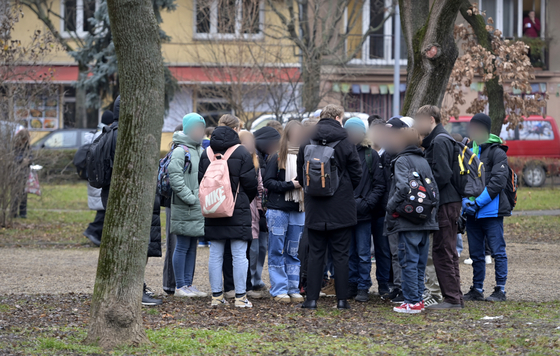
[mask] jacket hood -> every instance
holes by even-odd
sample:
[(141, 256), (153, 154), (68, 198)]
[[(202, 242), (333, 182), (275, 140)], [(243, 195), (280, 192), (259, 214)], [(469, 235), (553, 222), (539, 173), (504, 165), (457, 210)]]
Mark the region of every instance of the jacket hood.
[(368, 147), (372, 147), (372, 143), (366, 136), (363, 141), (356, 145), (356, 146), (358, 149), (363, 147), (364, 148)]
[(228, 149), (228, 148), (237, 144), (241, 144), (238, 134), (234, 130), (229, 127), (225, 126), (218, 126), (214, 131), (210, 139), (210, 146), (214, 152), (222, 152)]
[(475, 141), (472, 141), (472, 149), (475, 154), (479, 154), (479, 147), (483, 150), (493, 146), (498, 146), (504, 150), (504, 152), (507, 152), (508, 148), (507, 146), (503, 145), (503, 141), (499, 136), (492, 134), (490, 134), (489, 138), (486, 142), (479, 146), (477, 144)]
[(437, 136), (440, 134), (449, 134), (444, 128), (442, 124), (441, 123), (437, 125), (436, 126), (428, 136), (426, 136), (422, 142), (422, 147), (427, 148), (431, 145), (432, 142), (435, 138)]
[(324, 118), (319, 121), (316, 126), (315, 132), (312, 134), (311, 139), (315, 141), (324, 141), (327, 143), (343, 140), (343, 139), (347, 138), (347, 131), (341, 126), (339, 122), (333, 119), (329, 118)]
[(419, 147), (415, 146), (407, 146), (403, 151), (399, 153), (397, 157), (403, 156), (406, 155), (417, 155), (423, 157), (424, 155), (424, 153)]
[(114, 121), (118, 121), (120, 112), (120, 103), (121, 99), (120, 94), (116, 99), (113, 106), (113, 119)]
[(266, 126), (258, 130), (254, 133), (255, 143), (258, 150), (262, 152), (267, 152), (270, 145), (279, 141), (281, 137), (277, 130), (271, 127)]
[(183, 131), (178, 131), (173, 134), (173, 143), (192, 146), (196, 147), (201, 145), (201, 142), (196, 142), (198, 141), (193, 140), (182, 132)]

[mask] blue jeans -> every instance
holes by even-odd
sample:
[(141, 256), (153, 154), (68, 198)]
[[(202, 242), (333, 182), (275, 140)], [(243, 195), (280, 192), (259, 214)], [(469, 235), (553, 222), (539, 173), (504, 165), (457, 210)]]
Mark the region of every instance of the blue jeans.
[(486, 269), (485, 258), (485, 240), (488, 242), (495, 262), (495, 273), (496, 285), (504, 287), (506, 283), (508, 271), (508, 264), (506, 252), (506, 244), (504, 238), (503, 221), (503, 217), (486, 218), (478, 219), (472, 216), (467, 216), (467, 233), (470, 257), (473, 261), (473, 286), (479, 289), (483, 289)]
[(262, 279), (262, 272), (264, 265), (265, 260), (268, 253), (268, 232), (259, 232), (259, 238), (253, 240), (250, 247), (250, 271), (252, 282), (253, 288), (257, 288), (264, 287), (264, 283)]
[(175, 276), (176, 288), (178, 289), (184, 286), (191, 286), (192, 284), (196, 261), (198, 238), (196, 237), (190, 237), (181, 235), (177, 235), (177, 240), (173, 257), (173, 268)]
[[(247, 249), (247, 241), (239, 240), (230, 240), (231, 244), (231, 250), (233, 261), (233, 276), (236, 294), (245, 294), (248, 270)], [(226, 240), (213, 240), (210, 245), (209, 266), (209, 276), (212, 293), (219, 293), (223, 292), (222, 275), (223, 258)]]
[(429, 231), (407, 231), (398, 233), (398, 250), (399, 260), (402, 272), (402, 289), (405, 302), (415, 304), (423, 300), (424, 285), (425, 273), (430, 245), (429, 240)]
[(463, 250), (463, 243), (462, 234), (458, 233), (457, 236), (457, 252), (460, 258), (460, 256)]
[(294, 294), (299, 292), (300, 261), (298, 257), (299, 242), (303, 231), (304, 223), (304, 212), (287, 212), (279, 210), (269, 209), (266, 213), (267, 221), (269, 229), (269, 245), (268, 268), (271, 286), (270, 292), (273, 297), (282, 294)]
[(374, 249), (374, 253), (376, 261), (376, 278), (379, 286), (388, 286), (390, 282), (390, 272), (392, 259), (388, 237), (383, 234), (384, 222), (384, 216), (379, 218), (375, 218), (372, 222), (372, 229)]
[(371, 275), (371, 221), (366, 221), (364, 222), (359, 222), (352, 230), (352, 240), (350, 244), (349, 271), (349, 283), (357, 285), (357, 290), (368, 290), (372, 286)]

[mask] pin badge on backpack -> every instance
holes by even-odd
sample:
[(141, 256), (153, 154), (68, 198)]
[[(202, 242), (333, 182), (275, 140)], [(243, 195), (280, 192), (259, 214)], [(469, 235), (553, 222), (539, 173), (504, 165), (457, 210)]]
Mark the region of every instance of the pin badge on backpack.
[(414, 188), (412, 189), (418, 188), (418, 182), (414, 180), (411, 180), (409, 184), (411, 188)]

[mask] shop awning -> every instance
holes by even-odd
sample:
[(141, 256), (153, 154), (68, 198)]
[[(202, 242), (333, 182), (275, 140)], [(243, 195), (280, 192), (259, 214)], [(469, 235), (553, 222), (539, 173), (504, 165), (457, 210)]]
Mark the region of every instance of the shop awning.
[(48, 80), (52, 83), (56, 83), (61, 84), (74, 82), (78, 80), (78, 66), (50, 66), (42, 65), (40, 66), (28, 66), (6, 67), (0, 68), (0, 74), (4, 80), (9, 82), (30, 83), (35, 83)]

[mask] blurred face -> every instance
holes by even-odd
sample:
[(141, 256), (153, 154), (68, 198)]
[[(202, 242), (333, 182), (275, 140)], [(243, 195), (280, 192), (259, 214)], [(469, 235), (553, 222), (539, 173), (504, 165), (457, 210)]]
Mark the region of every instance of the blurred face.
[(387, 132), (388, 131), (386, 126), (384, 125), (375, 125), (370, 127), (369, 132), (369, 136), (372, 141), (374, 145), (380, 148), (385, 146), (386, 137), (385, 136)]
[(278, 141), (276, 141), (268, 145), (266, 153), (270, 155), (275, 153), (279, 150), (280, 142)]
[(256, 151), (255, 141), (253, 136), (251, 135), (243, 135), (243, 137), (241, 140), (242, 145), (246, 147), (248, 151), (252, 154), (254, 154)]
[(406, 136), (403, 129), (387, 129), (385, 135), (386, 139), (386, 143), (385, 148), (390, 154), (395, 154), (399, 153), (404, 150), (407, 146), (407, 141)]
[(358, 129), (357, 129), (352, 128), (347, 130), (349, 139), (354, 145), (356, 145), (362, 142), (366, 136), (364, 132)]
[(303, 131), (301, 126), (295, 126), (293, 127), (292, 127), (289, 133), (288, 140), (290, 145), (294, 146), (298, 146), (301, 144), (303, 137)]
[(414, 118), (414, 128), (418, 131), (421, 136), (425, 137), (429, 135), (433, 129), (433, 128), (435, 121), (432, 117), (423, 115), (419, 115)]
[(476, 123), (469, 123), (468, 128), (468, 134), (470, 139), (475, 141), (477, 144), (481, 144), (487, 141), (489, 137), (489, 134), (484, 126)]
[(195, 125), (189, 130), (188, 135), (191, 139), (195, 141), (200, 142), (202, 141), (205, 135), (205, 127), (202, 123), (198, 123)]

